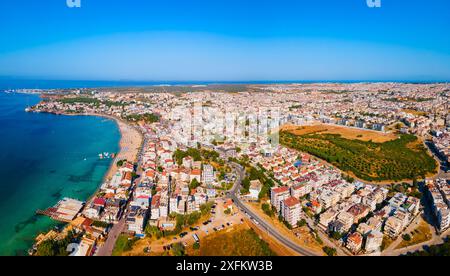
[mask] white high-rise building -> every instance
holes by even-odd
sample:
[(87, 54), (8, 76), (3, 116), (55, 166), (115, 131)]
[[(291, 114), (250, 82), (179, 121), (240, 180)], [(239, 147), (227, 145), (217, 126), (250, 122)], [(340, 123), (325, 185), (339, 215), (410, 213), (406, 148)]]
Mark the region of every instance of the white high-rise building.
[(214, 181), (215, 176), (214, 173), (214, 169), (211, 165), (207, 164), (203, 166), (202, 177), (202, 182), (207, 185), (212, 184)]
[(297, 223), (300, 219), (301, 207), (300, 201), (297, 199), (293, 197), (289, 197), (281, 202), (281, 208), (282, 208), (281, 212), (282, 216), (285, 220), (287, 222), (293, 227), (297, 227)]

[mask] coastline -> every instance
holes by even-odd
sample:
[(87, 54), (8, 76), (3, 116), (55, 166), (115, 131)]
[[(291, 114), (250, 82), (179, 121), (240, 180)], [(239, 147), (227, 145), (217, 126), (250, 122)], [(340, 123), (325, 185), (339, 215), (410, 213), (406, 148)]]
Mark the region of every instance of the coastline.
[[(143, 133), (134, 126), (126, 122), (119, 118), (110, 115), (93, 113), (85, 113), (75, 114), (44, 111), (40, 111), (40, 112), (49, 114), (67, 116), (89, 116), (107, 118), (105, 119), (113, 120), (117, 126), (119, 130), (120, 135), (119, 146), (119, 151), (116, 155), (114, 159), (112, 159), (111, 163), (107, 171), (104, 175), (100, 184), (96, 187), (94, 192), (89, 196), (85, 199), (86, 205), (94, 199), (99, 190), (105, 182), (110, 181), (118, 169), (117, 162), (124, 159), (134, 163), (138, 161), (139, 153), (140, 152), (144, 142), (144, 137)], [(71, 223), (66, 223), (64, 227), (65, 228)], [(39, 235), (33, 238), (35, 239), (39, 237)]]
[[(79, 113), (77, 114), (42, 111), (42, 113), (46, 113), (50, 114), (66, 116), (87, 116), (100, 117), (112, 120), (116, 123), (120, 133), (119, 147), (119, 151), (116, 155), (111, 164), (108, 170), (105, 174), (103, 178), (102, 184), (107, 181), (110, 181), (117, 170), (118, 169), (117, 165), (117, 161), (125, 159), (134, 163), (138, 161), (138, 156), (144, 141), (144, 135), (133, 126), (126, 122), (121, 119), (111, 115), (96, 113)], [(89, 201), (96, 194), (94, 193), (87, 201)], [(101, 185), (96, 189), (98, 190)]]

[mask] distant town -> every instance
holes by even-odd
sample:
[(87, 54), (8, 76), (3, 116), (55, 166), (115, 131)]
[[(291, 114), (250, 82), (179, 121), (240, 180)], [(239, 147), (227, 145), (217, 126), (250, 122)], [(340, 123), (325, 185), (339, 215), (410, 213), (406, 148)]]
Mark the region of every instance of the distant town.
[[(450, 223), (450, 114), (449, 110), (450, 84), (444, 83), (310, 83), (302, 84), (200, 85), (84, 89), (16, 90), (10, 92), (39, 93), (42, 99), (37, 105), (28, 107), (25, 111), (69, 115), (103, 116), (116, 121), (122, 133), (121, 152), (100, 154), (99, 158), (113, 158), (111, 168), (95, 195), (85, 202), (66, 198), (45, 210), (35, 211), (67, 224), (64, 229), (40, 234), (31, 250), (30, 255), (106, 256), (113, 255), (225, 255), (229, 253), (214, 241), (239, 235), (256, 245), (238, 252), (247, 255), (292, 255), (323, 256), (384, 255), (388, 256), (407, 255), (422, 251), (425, 246), (439, 246), (448, 242)], [(230, 243), (230, 247), (246, 245)]]

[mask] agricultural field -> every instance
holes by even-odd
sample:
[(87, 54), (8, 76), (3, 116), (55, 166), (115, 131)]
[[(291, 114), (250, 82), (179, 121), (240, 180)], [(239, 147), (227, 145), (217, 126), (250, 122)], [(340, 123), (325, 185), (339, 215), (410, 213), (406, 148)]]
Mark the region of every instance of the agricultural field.
[(396, 182), (423, 178), (437, 172), (437, 167), (436, 162), (419, 139), (412, 135), (400, 135), (398, 139), (393, 139), (383, 142), (374, 142), (372, 139), (368, 141), (347, 138), (340, 134), (333, 134), (320, 132), (302, 133), (290, 130), (280, 130), (280, 143), (288, 147), (309, 153), (328, 162), (351, 175), (363, 180), (377, 182), (382, 182), (391, 181)]

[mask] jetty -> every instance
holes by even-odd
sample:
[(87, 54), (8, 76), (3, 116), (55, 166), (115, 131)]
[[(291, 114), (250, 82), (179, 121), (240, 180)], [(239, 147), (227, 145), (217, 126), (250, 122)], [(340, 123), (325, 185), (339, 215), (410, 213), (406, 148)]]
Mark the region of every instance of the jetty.
[(40, 215), (44, 215), (49, 217), (57, 221), (64, 222), (71, 222), (80, 212), (84, 206), (85, 203), (74, 199), (64, 198), (58, 202), (55, 206), (48, 208), (44, 210), (36, 210), (36, 214)]

